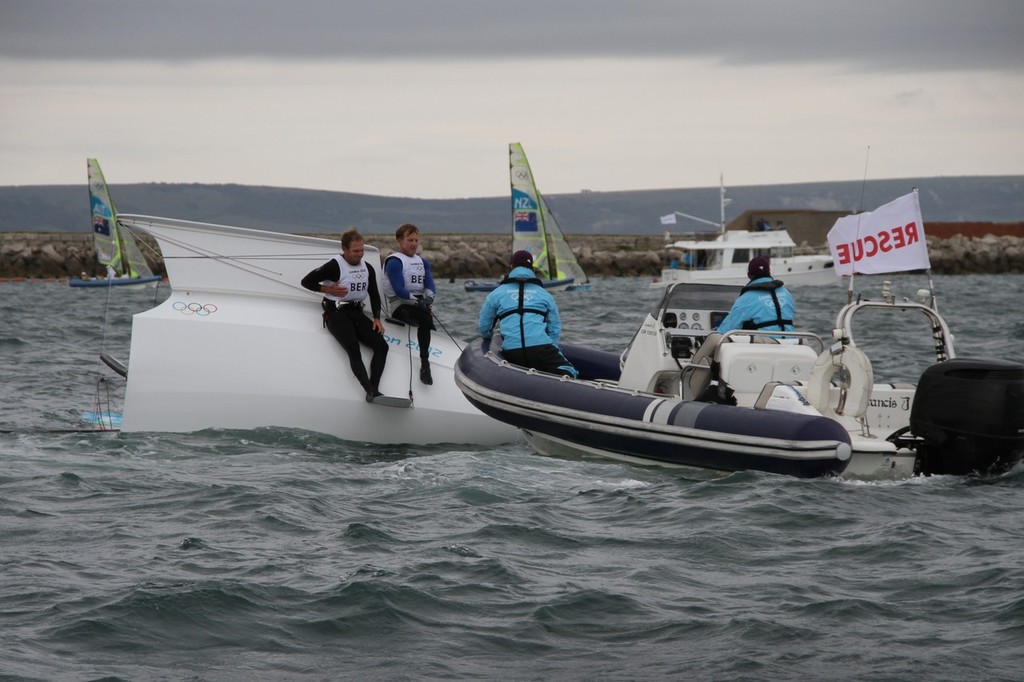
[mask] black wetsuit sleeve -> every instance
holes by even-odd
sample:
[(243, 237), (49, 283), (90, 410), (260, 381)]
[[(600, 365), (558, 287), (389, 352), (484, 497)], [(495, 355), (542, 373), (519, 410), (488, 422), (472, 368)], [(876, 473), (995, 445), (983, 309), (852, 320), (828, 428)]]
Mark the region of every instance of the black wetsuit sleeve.
[(381, 310), (381, 298), (379, 290), (376, 284), (377, 282), (375, 270), (369, 263), (366, 263), (370, 285), (368, 288), (371, 305), (372, 318), (379, 318)]
[(301, 281), (301, 285), (305, 288), (316, 293), (320, 293), (321, 282), (327, 281), (336, 282), (340, 277), (340, 269), (336, 261), (332, 259), (318, 268), (305, 275)]

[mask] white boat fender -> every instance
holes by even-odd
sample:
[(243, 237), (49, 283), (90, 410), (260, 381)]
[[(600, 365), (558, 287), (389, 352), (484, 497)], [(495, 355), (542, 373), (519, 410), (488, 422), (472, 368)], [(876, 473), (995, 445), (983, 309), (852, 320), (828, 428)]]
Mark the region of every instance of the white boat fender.
[[(821, 353), (815, 362), (807, 385), (807, 399), (822, 415), (830, 417), (843, 415), (857, 418), (863, 416), (868, 407), (873, 384), (873, 371), (869, 358), (857, 346), (845, 345), (834, 355), (831, 349), (827, 349)], [(837, 383), (840, 389), (839, 402), (834, 408), (831, 404), (831, 389), (834, 376), (842, 370), (844, 376)]]

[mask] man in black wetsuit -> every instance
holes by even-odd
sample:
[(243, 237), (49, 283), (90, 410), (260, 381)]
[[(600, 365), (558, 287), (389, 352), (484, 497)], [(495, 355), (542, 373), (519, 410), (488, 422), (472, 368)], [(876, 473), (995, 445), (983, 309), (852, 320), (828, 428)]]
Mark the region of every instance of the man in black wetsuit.
[[(353, 228), (344, 232), (341, 238), (342, 253), (306, 275), (301, 281), (303, 287), (315, 292), (323, 293), (324, 325), (342, 346), (348, 355), (352, 371), (366, 393), (367, 403), (380, 396), (379, 385), (387, 359), (388, 345), (383, 336), (385, 328), (380, 319), (381, 299), (376, 284), (376, 271), (362, 259), (365, 249), (364, 238)], [(360, 353), (360, 342), (366, 344), (373, 352), (368, 377)], [(363, 306), (368, 295), (370, 302), (372, 320), (366, 316)]]

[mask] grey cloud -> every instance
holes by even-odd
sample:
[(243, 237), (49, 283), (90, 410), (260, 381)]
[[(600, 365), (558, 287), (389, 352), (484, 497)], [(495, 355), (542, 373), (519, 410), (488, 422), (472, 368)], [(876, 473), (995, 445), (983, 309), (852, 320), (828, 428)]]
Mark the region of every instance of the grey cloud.
[(1024, 66), (1024, 1), (1003, 0), (623, 0), (290, 0), (0, 0), (0, 56), (24, 59), (152, 60), (197, 60), (214, 58), (325, 59), (364, 59), (417, 58), (492, 59), (534, 57), (603, 57), (690, 56), (714, 59), (726, 64), (777, 63), (832, 63), (853, 69), (904, 70), (988, 69), (1019, 70)]

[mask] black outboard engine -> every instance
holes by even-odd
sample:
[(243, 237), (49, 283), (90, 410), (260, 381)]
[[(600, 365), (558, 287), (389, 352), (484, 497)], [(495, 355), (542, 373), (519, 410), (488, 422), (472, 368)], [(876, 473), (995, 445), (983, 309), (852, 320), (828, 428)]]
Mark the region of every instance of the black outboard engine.
[(917, 472), (928, 475), (935, 474), (963, 475), (975, 472), (982, 474), (998, 473), (1013, 467), (1024, 455), (1024, 364), (996, 359), (979, 359), (957, 358), (932, 365), (924, 371), (918, 383), (910, 418), (910, 431), (919, 439)]

